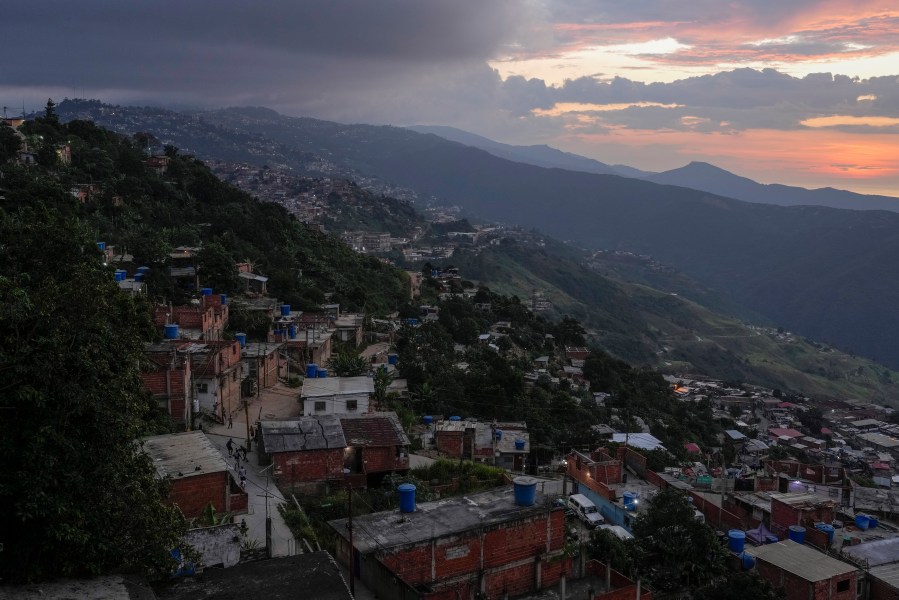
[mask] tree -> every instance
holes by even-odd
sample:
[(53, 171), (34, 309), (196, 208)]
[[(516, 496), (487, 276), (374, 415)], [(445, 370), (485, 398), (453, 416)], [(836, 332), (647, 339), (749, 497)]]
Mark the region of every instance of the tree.
[(56, 105), (52, 98), (48, 98), (45, 108), (43, 119), (45, 123), (55, 125), (59, 123), (58, 116), (55, 109)]
[(159, 413), (143, 389), (139, 369), (144, 339), (153, 333), (146, 306), (119, 292), (108, 268), (102, 264), (89, 228), (40, 206), (10, 213), (0, 210), (0, 336), (5, 342), (0, 347), (0, 410), (5, 426), (0, 445), (5, 467), (0, 472), (0, 532), (4, 558), (0, 562), (0, 580), (37, 580), (60, 576), (95, 575), (119, 570), (169, 572), (171, 565), (170, 550), (176, 546), (185, 525), (178, 510), (163, 504), (167, 486), (157, 478), (152, 462), (134, 441), (148, 432), (148, 423)]
[(369, 363), (365, 358), (357, 354), (345, 353), (341, 353), (331, 358), (327, 363), (328, 369), (332, 375), (340, 377), (349, 377), (365, 375), (369, 369)]
[(16, 156), (21, 145), (21, 140), (18, 136), (13, 128), (0, 122), (0, 164), (8, 161)]
[(726, 572), (726, 551), (711, 528), (695, 519), (693, 506), (688, 503), (683, 493), (674, 488), (665, 488), (650, 500), (649, 508), (638, 517), (634, 524), (633, 531), (636, 541), (635, 562), (639, 573), (650, 580), (652, 587), (660, 592), (673, 594), (711, 583)]
[(761, 578), (756, 571), (734, 573), (710, 585), (693, 592), (692, 597), (696, 600), (742, 600), (748, 598), (755, 600), (783, 600), (785, 596), (783, 588), (775, 588), (769, 583)]

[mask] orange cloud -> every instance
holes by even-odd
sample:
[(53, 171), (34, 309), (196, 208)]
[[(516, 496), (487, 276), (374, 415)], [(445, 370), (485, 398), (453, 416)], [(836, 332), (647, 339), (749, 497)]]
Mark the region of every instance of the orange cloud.
[(899, 118), (879, 116), (861, 116), (839, 115), (834, 115), (823, 117), (816, 117), (803, 120), (801, 125), (814, 128), (825, 127), (850, 126), (885, 127), (890, 127), (899, 125)]
[(552, 108), (548, 109), (535, 109), (530, 112), (536, 116), (540, 116), (555, 117), (570, 113), (580, 113), (603, 112), (618, 111), (630, 108), (645, 108), (649, 107), (668, 108), (679, 108), (684, 106), (679, 104), (667, 104), (655, 102), (641, 102), (619, 103), (604, 104), (569, 102), (560, 102), (554, 104)]

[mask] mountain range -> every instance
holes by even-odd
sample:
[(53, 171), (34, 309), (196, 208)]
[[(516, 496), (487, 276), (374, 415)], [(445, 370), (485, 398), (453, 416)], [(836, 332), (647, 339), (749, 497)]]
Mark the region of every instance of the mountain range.
[(899, 249), (899, 214), (883, 211), (848, 211), (819, 206), (784, 206), (746, 202), (703, 191), (615, 175), (536, 166), (499, 157), (481, 149), (403, 128), (333, 123), (306, 118), (285, 117), (267, 109), (229, 109), (184, 115), (174, 113), (145, 115), (140, 109), (88, 110), (78, 105), (70, 114), (90, 117), (120, 130), (149, 130), (182, 146), (175, 122), (186, 121), (194, 130), (191, 141), (221, 139), (232, 149), (252, 140), (246, 158), (259, 161), (279, 160), (301, 172), (320, 173), (324, 163), (332, 174), (350, 174), (456, 205), (480, 218), (532, 228), (588, 248), (625, 251), (647, 255), (678, 270), (736, 304), (790, 330), (878, 360), (893, 367), (899, 366), (899, 350), (890, 333), (899, 327), (899, 315), (893, 309), (899, 299), (899, 264), (893, 258)]

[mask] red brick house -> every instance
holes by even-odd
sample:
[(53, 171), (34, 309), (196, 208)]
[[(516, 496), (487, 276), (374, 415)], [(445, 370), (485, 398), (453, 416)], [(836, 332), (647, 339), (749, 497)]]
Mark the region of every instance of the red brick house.
[(831, 523), (835, 517), (835, 503), (813, 493), (771, 493), (771, 517), (770, 530), (781, 538), (786, 537), (790, 526), (796, 525), (808, 528), (813, 528), (815, 523)]
[(228, 323), (229, 309), (227, 302), (227, 297), (217, 294), (202, 295), (197, 304), (179, 306), (161, 305), (155, 306), (153, 310), (153, 322), (160, 329), (169, 324), (178, 324), (180, 336), (196, 340), (213, 341), (222, 339), (222, 333)]
[(259, 424), (259, 465), (273, 465), (272, 474), (279, 484), (294, 487), (314, 487), (319, 484), (343, 481), (345, 456), (347, 445), (339, 419), (332, 415), (310, 416), (284, 421), (264, 421)]
[(190, 356), (184, 349), (185, 344), (165, 342), (146, 346), (145, 355), (148, 359), (148, 367), (142, 374), (143, 383), (157, 401), (160, 407), (168, 413), (177, 425), (184, 426), (190, 423), (192, 414), (191, 395), (192, 377)]
[(143, 451), (152, 459), (159, 477), (169, 479), (171, 483), (168, 501), (179, 508), (187, 518), (200, 517), (207, 505), (211, 504), (217, 512), (245, 512), (247, 508), (247, 495), (232, 477), (225, 460), (202, 431), (187, 432), (161, 435), (144, 438), (141, 443)]
[(413, 598), (424, 600), (451, 600), (476, 598), (479, 593), (488, 598), (514, 597), (554, 586), (570, 571), (571, 563), (564, 553), (565, 521), (562, 509), (550, 509), (541, 493), (536, 493), (535, 503), (528, 505), (516, 504), (512, 488), (502, 489), (421, 504), (412, 512), (386, 511), (353, 518), (353, 543), (350, 547), (346, 518), (328, 522), (337, 534), (336, 558), (344, 564), (353, 564), (353, 571), (378, 597), (388, 599)]
[(364, 414), (346, 415), (338, 415), (348, 450), (345, 457), (344, 467), (348, 469), (350, 474), (365, 475), (366, 484), (374, 482), (386, 473), (409, 470), (408, 449), (410, 442), (395, 412), (378, 412)]
[(810, 547), (788, 540), (777, 543), (747, 548), (747, 552), (756, 557), (758, 574), (774, 586), (783, 588), (787, 600), (856, 600), (858, 592), (858, 569), (854, 566), (835, 559)]
[(241, 386), (244, 376), (244, 365), (241, 360), (241, 351), (239, 342), (235, 340), (225, 340), (186, 344), (185, 350), (190, 357), (193, 376), (194, 395), (200, 411), (213, 415), (218, 421), (223, 422), (243, 408), (241, 402)]

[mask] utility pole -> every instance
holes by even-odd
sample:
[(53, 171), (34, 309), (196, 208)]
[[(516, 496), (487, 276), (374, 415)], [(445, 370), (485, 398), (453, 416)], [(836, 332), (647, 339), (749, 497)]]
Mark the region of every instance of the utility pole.
[(251, 450), (250, 425), (249, 424), (248, 412), (249, 400), (244, 398), (244, 406), (246, 426), (247, 449), (248, 453)]
[(347, 489), (348, 491), (348, 522), (349, 542), (348, 561), (350, 581), (350, 586), (351, 596), (355, 597), (354, 583), (355, 577), (355, 570), (353, 534), (353, 530), (352, 493), (352, 485), (350, 484)]

